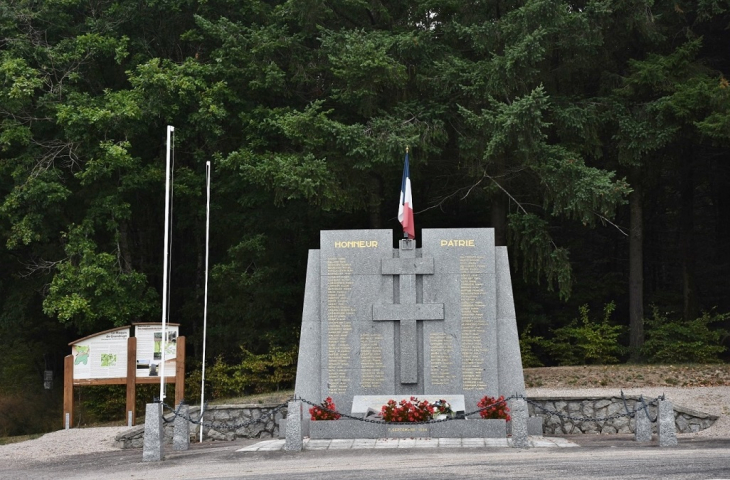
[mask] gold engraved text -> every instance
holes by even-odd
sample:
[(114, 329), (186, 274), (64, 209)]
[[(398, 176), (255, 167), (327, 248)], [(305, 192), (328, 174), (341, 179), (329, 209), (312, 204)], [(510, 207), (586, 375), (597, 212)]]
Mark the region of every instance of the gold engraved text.
[(465, 240), (447, 240), (443, 239), (439, 241), (441, 247), (475, 247), (475, 240), (471, 239)]
[(378, 241), (365, 241), (361, 240), (359, 241), (334, 241), (334, 248), (378, 248)]

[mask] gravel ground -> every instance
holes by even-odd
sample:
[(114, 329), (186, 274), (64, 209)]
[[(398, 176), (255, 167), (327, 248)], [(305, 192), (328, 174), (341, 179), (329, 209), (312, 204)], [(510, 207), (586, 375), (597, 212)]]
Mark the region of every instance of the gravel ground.
[(46, 434), (39, 438), (23, 442), (0, 446), (0, 464), (7, 466), (18, 462), (39, 461), (51, 461), (61, 457), (74, 455), (119, 450), (114, 444), (114, 439), (117, 434), (128, 429), (125, 425), (124, 427), (109, 427), (79, 428), (57, 431)]
[[(114, 438), (118, 433), (125, 431), (128, 427), (98, 427), (96, 428), (78, 428), (53, 432), (36, 439), (24, 442), (0, 446), (0, 462), (5, 466), (32, 461), (51, 461), (66, 456), (118, 450), (114, 445)], [(730, 438), (730, 385), (719, 387), (673, 388), (653, 387), (624, 389), (626, 395), (637, 395), (642, 394), (647, 398), (652, 399), (664, 393), (673, 404), (699, 411), (717, 415), (721, 418), (710, 428), (693, 434), (679, 434), (677, 438), (710, 437), (719, 437)], [(557, 389), (531, 388), (527, 390), (527, 397), (564, 396), (578, 397), (591, 396), (619, 395), (621, 390), (604, 388), (582, 389)]]

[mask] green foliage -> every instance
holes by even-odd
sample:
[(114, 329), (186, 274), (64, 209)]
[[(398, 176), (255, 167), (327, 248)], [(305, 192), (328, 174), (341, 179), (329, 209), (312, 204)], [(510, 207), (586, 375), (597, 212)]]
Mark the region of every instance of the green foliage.
[(611, 315), (615, 308), (615, 304), (611, 302), (604, 306), (604, 314), (603, 319), (597, 321), (590, 319), (588, 306), (584, 305), (579, 308), (580, 319), (575, 319), (566, 326), (552, 330), (553, 338), (542, 342), (545, 349), (556, 362), (560, 365), (599, 364), (609, 364), (619, 362), (618, 356), (622, 354), (624, 349), (618, 341), (625, 327), (618, 325), (612, 325), (609, 321)]
[(532, 327), (531, 323), (520, 333), (519, 340), (520, 351), (522, 360), (522, 364), (524, 368), (540, 367), (544, 366), (534, 351), (534, 347), (540, 347), (544, 340), (542, 336), (535, 336), (530, 334)]
[(96, 245), (90, 240), (83, 227), (75, 227), (69, 232), (66, 251), (68, 258), (57, 266), (58, 273), (51, 283), (48, 294), (43, 303), (44, 313), (57, 316), (60, 322), (74, 324), (82, 331), (90, 332), (100, 327), (99, 319), (113, 326), (120, 326), (143, 319), (146, 314), (155, 311), (157, 295), (146, 284), (144, 274), (125, 271), (118, 256), (96, 251)]
[[(690, 165), (697, 201), (694, 238), (703, 238), (696, 271), (708, 272), (697, 290), (707, 292), (706, 304), (726, 301), (726, 257), (727, 170), (722, 163), (730, 143), (730, 90), (723, 46), (728, 44), (728, 2), (613, 2), (412, 0), (407, 2), (231, 1), (80, 2), (76, 0), (44, 2), (0, 1), (0, 182), (0, 345), (14, 364), (0, 367), (0, 389), (11, 393), (36, 376), (44, 354), (67, 355), (67, 342), (83, 334), (156, 316), (162, 279), (164, 125), (176, 126), (170, 314), (194, 346), (189, 353), (200, 361), (205, 229), (204, 189), (205, 161), (213, 160), (208, 353), (234, 363), (213, 364), (213, 375), (226, 393), (271, 389), (291, 383), (290, 355), (296, 342), (308, 248), (316, 248), (320, 229), (397, 228), (393, 207), (400, 182), (404, 147), (409, 144), (418, 228), (494, 227), (507, 229), (507, 244), (523, 278), (559, 292), (556, 296), (534, 286), (534, 302), (548, 319), (562, 318), (560, 301), (572, 297), (575, 304), (626, 295), (623, 237), (604, 225), (625, 226), (624, 202), (630, 188), (622, 177), (628, 167), (643, 169), (645, 218), (658, 238), (677, 231), (678, 165)], [(615, 333), (607, 323), (578, 321), (557, 332), (556, 342), (573, 346), (574, 362), (617, 358), (594, 334)], [(673, 297), (681, 288), (668, 246), (645, 263), (646, 278), (663, 279), (646, 295)], [(527, 328), (521, 337), (525, 353), (543, 345)], [(269, 350), (274, 331), (279, 350)], [(646, 245), (659, 243), (647, 234)]]
[(523, 275), (527, 281), (528, 274), (536, 275), (538, 284), (543, 274), (547, 280), (548, 287), (551, 291), (557, 281), (561, 298), (567, 299), (570, 295), (572, 288), (572, 279), (571, 268), (568, 257), (569, 253), (565, 248), (557, 247), (552, 240), (548, 230), (548, 222), (531, 213), (516, 213), (509, 216), (509, 231), (510, 238), (522, 259), (523, 269)]
[(655, 304), (652, 308), (652, 318), (645, 320), (647, 337), (641, 353), (652, 363), (714, 363), (720, 361), (719, 355), (728, 349), (723, 344), (728, 338), (729, 332), (722, 328), (711, 328), (711, 325), (730, 319), (730, 313), (719, 314), (712, 312), (706, 312), (701, 316), (693, 320), (687, 321), (681, 319), (671, 320)]
[[(253, 393), (265, 393), (293, 387), (293, 383), (296, 372), (296, 359), (298, 346), (285, 349), (274, 345), (269, 352), (261, 354), (252, 353), (244, 347), (240, 347), (242, 359), (236, 364), (227, 364), (222, 355), (218, 357), (212, 365), (206, 367), (206, 397), (212, 399), (232, 397)], [(202, 376), (202, 369), (196, 369), (188, 375), (187, 385), (190, 387), (186, 389), (188, 398), (194, 398), (200, 395), (200, 387)]]

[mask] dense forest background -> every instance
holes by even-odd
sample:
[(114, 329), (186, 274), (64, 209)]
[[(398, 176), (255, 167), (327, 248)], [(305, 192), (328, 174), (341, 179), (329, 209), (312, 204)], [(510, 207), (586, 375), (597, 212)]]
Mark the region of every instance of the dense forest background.
[[(161, 318), (165, 136), (166, 125), (175, 125), (170, 317), (188, 338), (188, 364), (193, 371), (201, 362), (205, 248), (205, 162), (212, 161), (208, 360), (220, 359), (220, 366), (248, 362), (277, 372), (276, 388), (290, 380), (282, 366), (295, 360), (308, 249), (317, 248), (320, 229), (399, 228), (396, 215), (405, 146), (410, 145), (417, 233), (420, 228), (494, 227), (498, 243), (509, 247), (523, 347), (531, 364), (614, 361), (699, 361), (727, 359), (730, 269), (730, 0), (235, 0), (4, 0), (0, 5), (0, 400), (4, 426), (30, 422), (20, 411), (31, 400), (56, 406), (68, 342), (99, 330)], [(53, 370), (56, 384), (50, 393), (43, 390), (43, 372)]]

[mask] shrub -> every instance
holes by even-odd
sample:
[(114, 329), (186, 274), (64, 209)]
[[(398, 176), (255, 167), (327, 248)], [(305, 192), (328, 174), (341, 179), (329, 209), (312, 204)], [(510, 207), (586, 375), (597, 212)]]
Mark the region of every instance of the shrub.
[(327, 397), (320, 406), (314, 406), (309, 409), (309, 412), (311, 416), (311, 420), (315, 421), (320, 420), (336, 420), (342, 417), (340, 414), (336, 412), (336, 407), (334, 402), (331, 397)]
[(711, 329), (709, 325), (730, 319), (730, 313), (720, 314), (706, 312), (700, 317), (691, 321), (675, 320), (669, 320), (665, 314), (661, 314), (656, 306), (652, 306), (653, 314), (651, 319), (645, 320), (647, 338), (642, 349), (642, 353), (650, 362), (659, 363), (715, 363), (720, 362), (718, 356), (727, 349), (722, 344), (728, 335), (727, 331), (719, 328)]
[(521, 333), (519, 337), (519, 343), (523, 368), (541, 367), (544, 366), (535, 353), (534, 353), (533, 348), (542, 344), (544, 339), (540, 336), (535, 336), (529, 335), (533, 324), (529, 324)]
[[(236, 364), (228, 364), (223, 357), (218, 357), (212, 365), (206, 368), (206, 395), (212, 398), (226, 398), (251, 393), (264, 393), (292, 387), (296, 372), (296, 361), (298, 346), (292, 346), (288, 350), (274, 345), (269, 352), (261, 354), (255, 354), (241, 346), (241, 361)], [(199, 368), (190, 373), (186, 382), (190, 387), (187, 392), (190, 399), (200, 394), (200, 385), (202, 372)]]
[(477, 404), (477, 407), (481, 409), (479, 413), (482, 419), (503, 419), (507, 421), (511, 421), (511, 417), (509, 414), (510, 410), (505, 401), (504, 396), (501, 396), (497, 399), (485, 395)]
[(609, 319), (615, 308), (615, 304), (611, 302), (604, 306), (604, 315), (602, 321), (594, 321), (589, 318), (589, 306), (584, 305), (579, 308), (580, 319), (575, 319), (566, 326), (553, 330), (555, 338), (542, 342), (546, 350), (559, 365), (598, 364), (611, 364), (619, 361), (617, 356), (623, 353), (624, 349), (617, 340), (625, 327), (610, 324)]

